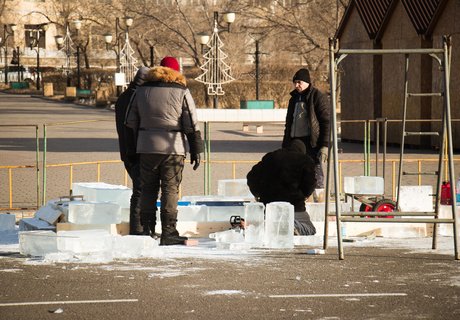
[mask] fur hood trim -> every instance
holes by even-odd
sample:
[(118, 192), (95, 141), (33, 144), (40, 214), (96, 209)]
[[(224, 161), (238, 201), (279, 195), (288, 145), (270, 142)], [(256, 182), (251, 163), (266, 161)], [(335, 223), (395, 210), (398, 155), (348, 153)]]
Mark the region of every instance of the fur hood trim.
[(167, 67), (159, 66), (150, 69), (147, 74), (145, 78), (146, 82), (155, 82), (176, 83), (181, 85), (186, 86), (186, 79), (184, 75), (179, 72)]

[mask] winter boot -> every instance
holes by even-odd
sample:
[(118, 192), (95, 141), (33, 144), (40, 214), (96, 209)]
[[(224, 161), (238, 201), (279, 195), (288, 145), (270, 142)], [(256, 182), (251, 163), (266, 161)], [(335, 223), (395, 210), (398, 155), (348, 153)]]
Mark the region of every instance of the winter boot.
[(186, 237), (180, 236), (176, 228), (176, 224), (168, 224), (162, 227), (162, 232), (160, 240), (160, 244), (161, 246), (174, 245), (184, 245), (186, 240), (188, 240), (188, 238)]

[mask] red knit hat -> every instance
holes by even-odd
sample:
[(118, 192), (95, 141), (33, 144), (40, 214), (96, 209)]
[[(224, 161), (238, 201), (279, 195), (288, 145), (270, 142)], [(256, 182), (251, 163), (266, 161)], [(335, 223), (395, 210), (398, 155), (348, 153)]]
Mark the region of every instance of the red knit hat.
[(180, 66), (178, 62), (174, 57), (166, 56), (161, 60), (160, 65), (166, 67), (170, 68), (179, 72), (180, 72)]

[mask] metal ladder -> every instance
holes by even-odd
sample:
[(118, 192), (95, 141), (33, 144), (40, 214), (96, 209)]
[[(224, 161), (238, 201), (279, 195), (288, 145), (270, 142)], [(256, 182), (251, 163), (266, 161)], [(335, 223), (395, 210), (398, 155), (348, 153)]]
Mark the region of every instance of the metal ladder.
[[(446, 150), (446, 133), (446, 101), (443, 102), (443, 115), (441, 121), (441, 134), (437, 131), (406, 131), (407, 117), (407, 112), (410, 98), (417, 97), (440, 97), (444, 100), (446, 99), (446, 81), (443, 81), (443, 86), (442, 91), (438, 92), (414, 93), (409, 92), (409, 83), (408, 79), (409, 67), (409, 62), (410, 58), (409, 54), (405, 54), (404, 100), (402, 119), (402, 126), (401, 143), (398, 174), (398, 178), (396, 200), (396, 207), (399, 209), (401, 184), (403, 176), (410, 176), (421, 175), (430, 176), (428, 175), (436, 176), (437, 181), (436, 185), (434, 213), (420, 213), (425, 215), (432, 216), (437, 219), (439, 215), (440, 198), (440, 194), (442, 179), (441, 179), (444, 161), (444, 153)], [(439, 158), (437, 171), (431, 172), (411, 172), (403, 171), (403, 162), (405, 147), (405, 139), (410, 136), (436, 136), (441, 140), (439, 146)], [(449, 69), (450, 69), (448, 65), (443, 65), (442, 60), (436, 54), (429, 54), (433, 59), (438, 62), (444, 79), (450, 79)], [(433, 223), (433, 237), (432, 248), (436, 250), (437, 223)], [(450, 47), (448, 45), (447, 60), (450, 61)], [(451, 140), (452, 136), (447, 139)], [(445, 75), (444, 73), (449, 73)]]
[[(447, 160), (449, 172), (449, 178), (452, 183), (455, 177), (454, 171), (452, 133), (450, 105), (450, 72), (451, 40), (449, 36), (443, 36), (443, 47), (439, 49), (434, 48), (424, 49), (339, 49), (337, 39), (330, 39), (330, 62), (331, 114), (331, 145), (327, 167), (325, 219), (323, 248), (327, 250), (328, 230), (328, 216), (336, 216), (338, 249), (339, 259), (344, 260), (344, 255), (342, 241), (341, 226), (342, 222), (377, 222), (382, 223), (386, 222), (409, 223), (433, 223), (433, 238), (432, 249), (436, 248), (437, 223), (453, 224), (454, 254), (456, 260), (460, 260), (458, 231), (460, 227), (460, 222), (456, 217), (456, 201), (453, 188), (451, 188), (452, 205), (451, 203), (452, 218), (446, 219), (439, 219), (441, 179), (444, 161)], [(337, 67), (350, 54), (378, 55), (391, 54), (405, 54), (405, 78), (402, 133), (398, 183), (397, 206), (399, 205), (399, 198), (402, 174), (410, 175), (412, 173), (403, 173), (402, 168), (405, 138), (413, 135), (440, 136), (441, 142), (439, 155), (438, 172), (425, 174), (437, 174), (437, 185), (435, 207), (434, 212), (392, 212), (391, 214), (394, 218), (379, 219), (379, 217), (388, 215), (388, 213), (372, 212), (340, 212), (340, 207), (341, 198), (339, 192), (337, 132), (336, 108)], [(442, 124), (441, 135), (437, 132), (412, 132), (406, 131), (408, 98), (416, 96), (420, 97), (427, 96), (438, 96), (443, 97)], [(442, 91), (438, 93), (408, 93), (408, 78), (409, 56), (413, 54), (427, 54), (440, 64), (442, 72)], [(330, 212), (331, 184), (330, 180), (331, 170), (333, 174), (336, 199), (335, 204), (335, 213)], [(331, 168), (331, 152), (333, 160), (333, 168)], [(446, 160), (444, 154), (446, 152)]]

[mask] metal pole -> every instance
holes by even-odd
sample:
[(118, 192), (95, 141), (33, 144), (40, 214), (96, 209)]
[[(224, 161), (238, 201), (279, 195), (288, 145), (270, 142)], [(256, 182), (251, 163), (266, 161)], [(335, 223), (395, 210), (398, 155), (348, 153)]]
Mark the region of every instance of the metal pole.
[(336, 211), (337, 235), (339, 259), (342, 260), (344, 259), (344, 255), (342, 243), (341, 224), (341, 216), (339, 203), (340, 199), (339, 189), (338, 164), (338, 154), (336, 118), (336, 89), (337, 85), (336, 80), (336, 70), (337, 66), (334, 55), (335, 51), (335, 41), (332, 39), (329, 40), (330, 60), (330, 71), (331, 93), (331, 116), (332, 124), (331, 122), (332, 132), (332, 146), (333, 150), (334, 166), (333, 170), (334, 176), (335, 201)]
[(7, 27), (8, 26), (4, 25), (4, 29), (5, 53), (5, 76), (4, 83), (7, 84), (8, 84), (8, 50)]
[(17, 57), (17, 61), (18, 71), (17, 69), (18, 77), (18, 82), (20, 82), (21, 81), (20, 72), (21, 74), (20, 69), (20, 57), (19, 46), (16, 47)]
[(255, 69), (256, 75), (255, 73), (256, 79), (256, 100), (259, 100), (259, 53), (260, 55), (259, 46), (259, 40), (256, 40), (255, 42), (256, 46), (255, 57), (255, 61), (256, 71)]
[(37, 50), (36, 48), (37, 56), (37, 72), (36, 89), (39, 90), (40, 90), (40, 67), (39, 60), (40, 58), (39, 53), (39, 48), (37, 44)]
[(455, 177), (453, 159), (453, 149), (452, 136), (451, 115), (450, 92), (450, 64), (449, 62), (451, 46), (451, 37), (445, 36), (443, 40), (443, 46), (444, 76), (444, 82), (443, 80), (445, 98), (444, 103), (445, 116), (444, 120), (446, 124), (448, 155), (448, 161), (451, 185), (451, 194), (452, 202), (451, 201), (452, 216), (453, 220), (454, 218), (453, 229), (454, 247), (455, 259), (460, 260), (459, 248), (460, 244), (458, 232), (460, 228), (460, 222), (456, 213), (456, 196), (454, 193), (453, 183), (455, 182)]
[(42, 167), (43, 165), (42, 174), (42, 179), (43, 183), (42, 190), (42, 204), (44, 205), (46, 202), (46, 157), (47, 147), (46, 128), (46, 124), (44, 124), (43, 127), (43, 154), (42, 159), (43, 157), (43, 162)]
[(77, 45), (77, 49), (76, 53), (77, 57), (77, 90), (80, 89), (81, 89), (80, 70), (80, 47), (81, 46)]
[(37, 208), (41, 207), (40, 206), (40, 181), (39, 162), (39, 136), (38, 125), (35, 125), (36, 146), (36, 165), (35, 163), (36, 171), (36, 178), (37, 198)]
[(154, 47), (152, 46), (150, 46), (150, 67), (153, 67), (154, 65)]

